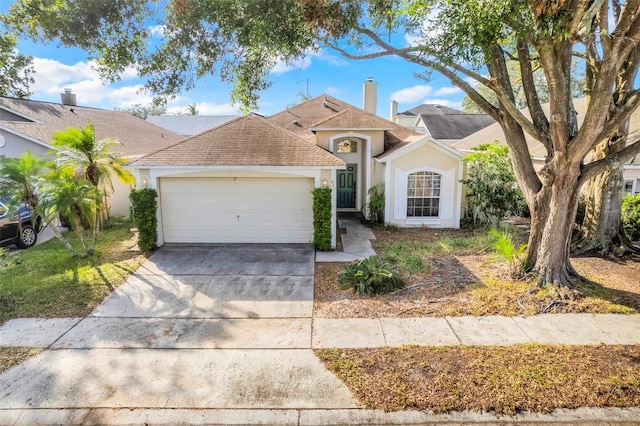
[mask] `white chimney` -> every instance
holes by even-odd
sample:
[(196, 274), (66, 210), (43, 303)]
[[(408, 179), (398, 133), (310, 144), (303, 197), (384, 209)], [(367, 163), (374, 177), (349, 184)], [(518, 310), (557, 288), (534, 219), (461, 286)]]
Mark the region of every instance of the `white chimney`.
[(395, 122), (396, 122), (396, 117), (398, 113), (398, 105), (397, 101), (393, 100), (392, 99), (390, 106), (390, 115), (389, 120)]
[(372, 114), (376, 115), (377, 105), (377, 84), (371, 76), (363, 83), (363, 109), (368, 112)]
[(61, 103), (64, 105), (72, 106), (76, 106), (77, 105), (76, 100), (76, 94), (72, 94), (72, 89), (66, 88), (65, 88), (63, 93), (60, 94), (61, 98)]

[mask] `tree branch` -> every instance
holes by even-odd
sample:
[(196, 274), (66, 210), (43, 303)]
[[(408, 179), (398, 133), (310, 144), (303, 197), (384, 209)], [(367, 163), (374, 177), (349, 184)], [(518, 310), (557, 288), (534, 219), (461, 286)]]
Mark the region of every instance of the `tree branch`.
[(640, 105), (640, 89), (630, 92), (624, 103), (618, 106), (618, 108), (615, 114), (611, 116), (595, 139), (594, 146), (601, 141), (607, 138), (628, 120), (632, 114)]
[(408, 53), (420, 50), (419, 48), (413, 47), (404, 48), (391, 51), (387, 50), (366, 54), (360, 55), (356, 55), (352, 54), (341, 48), (325, 40), (325, 45), (320, 47), (325, 47), (334, 50), (340, 54), (348, 59), (356, 60), (360, 60), (373, 59), (388, 56), (398, 55), (402, 52), (403, 53)]
[(544, 137), (539, 141), (544, 145), (548, 152), (553, 148), (549, 139), (549, 123), (547, 117), (542, 109), (535, 84), (529, 51), (529, 46), (524, 40), (520, 39), (517, 43), (518, 59), (521, 72), (521, 79), (527, 103), (532, 119), (534, 125)]
[[(482, 109), (489, 115), (497, 121), (499, 121), (499, 117), (498, 110), (479, 93), (467, 82), (453, 71), (443, 64), (414, 54), (417, 53), (424, 53), (425, 49), (421, 48), (415, 48), (411, 50), (403, 49), (398, 49), (385, 42), (372, 31), (365, 28), (358, 27), (356, 31), (368, 38), (391, 55), (396, 55), (406, 60), (406, 61), (434, 69), (450, 80), (454, 85), (458, 87), (464, 92)], [(472, 78), (485, 86), (490, 87), (491, 81), (488, 79), (461, 66), (452, 64), (450, 68)], [(347, 52), (347, 58), (358, 59)], [(333, 48), (342, 54), (341, 49)]]
[(627, 145), (624, 149), (614, 154), (609, 155), (601, 159), (583, 166), (579, 180), (577, 185), (581, 186), (590, 179), (606, 171), (621, 167), (628, 161), (636, 155), (640, 153), (640, 139), (632, 143)]

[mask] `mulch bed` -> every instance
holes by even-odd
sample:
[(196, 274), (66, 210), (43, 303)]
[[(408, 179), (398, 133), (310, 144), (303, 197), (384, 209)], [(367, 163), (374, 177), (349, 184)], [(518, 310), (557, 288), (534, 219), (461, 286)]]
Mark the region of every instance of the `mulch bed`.
[[(509, 277), (504, 266), (490, 252), (457, 254), (453, 252), (442, 255), (433, 256), (428, 259), (430, 267), (424, 274), (403, 275), (408, 287), (390, 294), (375, 297), (357, 296), (350, 290), (339, 290), (337, 276), (344, 267), (343, 263), (316, 263), (314, 316), (329, 318), (358, 318), (481, 315), (531, 315), (539, 313), (563, 313), (580, 312), (607, 313), (611, 312), (628, 313), (640, 310), (640, 256), (628, 255), (623, 258), (582, 257), (572, 259), (573, 266), (590, 281), (579, 287), (584, 296), (575, 300), (559, 300), (550, 292), (541, 291), (534, 280), (517, 280)], [(475, 230), (440, 230), (426, 229), (405, 229), (397, 231), (373, 230), (376, 236), (375, 245), (412, 241), (435, 242), (445, 238), (455, 238), (475, 235)]]

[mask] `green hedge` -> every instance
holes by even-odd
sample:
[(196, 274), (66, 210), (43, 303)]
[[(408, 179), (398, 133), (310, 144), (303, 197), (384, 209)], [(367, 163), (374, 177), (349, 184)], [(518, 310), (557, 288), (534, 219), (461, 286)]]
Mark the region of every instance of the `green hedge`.
[(157, 233), (157, 218), (156, 214), (157, 206), (157, 193), (155, 189), (149, 188), (134, 188), (131, 192), (129, 197), (131, 202), (131, 218), (134, 224), (138, 229), (139, 233), (138, 240), (138, 244), (141, 250), (150, 251), (156, 249)]
[(636, 241), (640, 240), (640, 193), (636, 194), (637, 195), (627, 194), (623, 199), (621, 209), (621, 227), (626, 237), (631, 241)]
[(332, 249), (331, 239), (332, 235), (331, 230), (332, 229), (331, 222), (332, 211), (331, 200), (331, 188), (318, 187), (312, 191), (313, 197), (313, 218), (314, 232), (312, 244), (315, 249), (323, 251), (327, 251)]

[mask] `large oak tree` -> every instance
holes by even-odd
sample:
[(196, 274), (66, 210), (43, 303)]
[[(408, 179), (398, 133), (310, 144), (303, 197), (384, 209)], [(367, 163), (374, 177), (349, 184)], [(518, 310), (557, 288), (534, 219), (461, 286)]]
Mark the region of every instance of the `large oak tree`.
[[(577, 275), (569, 260), (569, 246), (580, 186), (601, 173), (617, 169), (640, 150), (640, 141), (628, 140), (615, 149), (602, 150), (602, 154), (589, 161), (589, 153), (605, 141), (613, 141), (640, 103), (640, 94), (632, 79), (619, 79), (628, 64), (637, 62), (640, 39), (640, 0), (369, 0), (219, 0), (215, 1), (167, 0), (165, 10), (154, 10), (155, 3), (142, 0), (80, 1), (17, 0), (5, 20), (19, 33), (83, 48), (97, 59), (105, 76), (112, 79), (127, 66), (135, 66), (148, 80), (148, 88), (158, 95), (170, 95), (192, 87), (199, 77), (212, 73), (236, 84), (231, 98), (249, 108), (257, 106), (258, 92), (268, 86), (268, 73), (278, 60), (296, 60), (311, 49), (330, 48), (351, 59), (367, 59), (385, 56), (396, 56), (425, 67), (425, 75), (435, 71), (449, 79), (501, 125), (507, 140), (516, 177), (524, 193), (532, 218), (526, 266), (539, 274), (541, 284), (571, 285)], [(572, 101), (572, 65), (575, 54), (583, 55), (588, 65), (589, 90), (588, 104), (580, 127)], [(517, 105), (507, 63), (517, 62), (529, 115), (523, 114)], [(529, 134), (546, 148), (546, 164), (536, 174), (524, 137)], [(548, 114), (543, 111), (533, 72), (537, 67), (542, 70), (551, 108)], [(493, 104), (474, 88), (478, 83), (490, 90), (499, 103)], [(165, 36), (161, 42), (152, 40), (149, 25), (159, 25)], [(410, 45), (401, 35), (412, 35)]]

